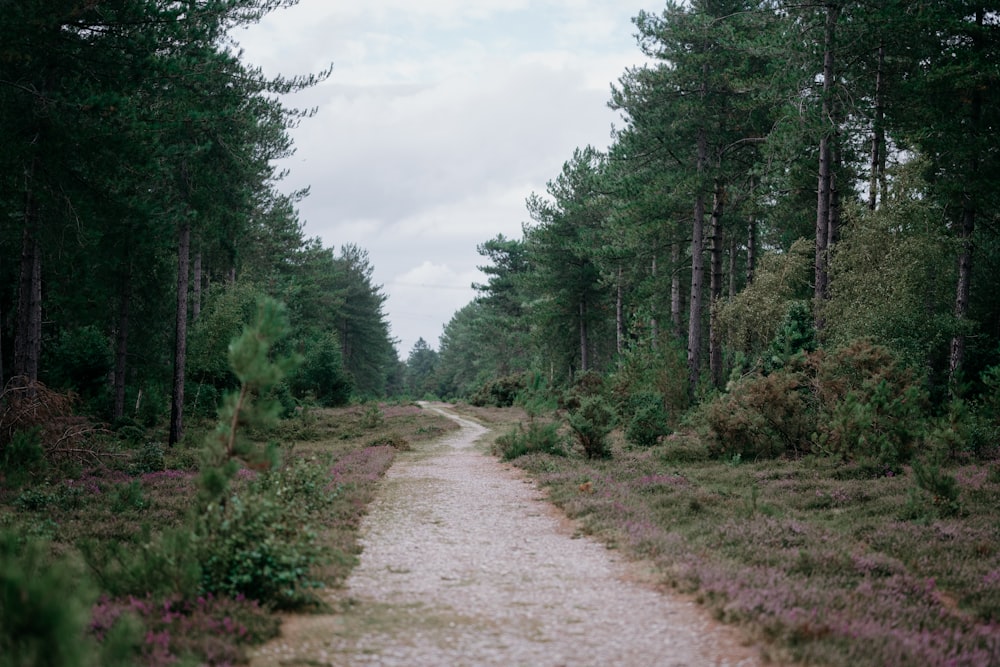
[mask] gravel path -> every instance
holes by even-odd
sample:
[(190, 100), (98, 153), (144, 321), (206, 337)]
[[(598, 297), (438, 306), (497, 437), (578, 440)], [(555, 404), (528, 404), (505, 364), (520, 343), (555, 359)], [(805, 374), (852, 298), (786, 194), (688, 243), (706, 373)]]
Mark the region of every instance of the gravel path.
[(362, 526), (364, 550), (359, 564), (337, 596), (346, 610), (340, 615), (291, 618), (283, 628), (283, 638), (258, 650), (253, 667), (310, 665), (457, 666), (501, 665), (748, 666), (761, 664), (754, 649), (742, 645), (734, 629), (716, 623), (695, 603), (659, 593), (635, 580), (633, 567), (592, 539), (576, 539), (567, 519), (541, 498), (537, 487), (512, 467), (482, 453), (474, 443), (487, 430), (440, 407), (431, 407), (459, 423), (462, 429), (418, 451), (399, 454)]

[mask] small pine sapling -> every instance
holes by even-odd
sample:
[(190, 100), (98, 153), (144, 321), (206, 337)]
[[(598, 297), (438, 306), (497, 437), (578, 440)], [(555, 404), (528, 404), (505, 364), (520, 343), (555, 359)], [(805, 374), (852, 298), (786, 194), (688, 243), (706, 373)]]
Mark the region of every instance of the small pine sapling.
[(230, 344), (228, 354), (231, 367), (240, 383), (239, 389), (226, 394), (219, 410), (217, 426), (207, 439), (204, 453), (201, 479), (203, 492), (209, 501), (223, 496), (239, 468), (239, 461), (255, 469), (270, 469), (278, 464), (276, 447), (270, 446), (263, 451), (241, 435), (242, 427), (250, 425), (266, 426), (275, 423), (279, 418), (281, 406), (277, 400), (267, 397), (268, 392), (282, 381), (286, 375), (294, 369), (298, 362), (296, 356), (288, 355), (273, 357), (272, 352), (274, 345), (288, 334), (289, 326), (285, 305), (270, 297), (264, 297), (259, 301), (256, 322), (251, 326), (246, 326), (241, 335)]

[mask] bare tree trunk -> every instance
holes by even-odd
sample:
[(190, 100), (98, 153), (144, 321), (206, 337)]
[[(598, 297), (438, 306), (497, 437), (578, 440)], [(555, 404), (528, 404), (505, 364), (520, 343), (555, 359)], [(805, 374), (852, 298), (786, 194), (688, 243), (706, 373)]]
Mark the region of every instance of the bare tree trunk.
[[(758, 237), (758, 222), (755, 214), (752, 209), (747, 222), (747, 252), (746, 275), (746, 283), (748, 286), (753, 283), (757, 259)], [(751, 178), (750, 189), (752, 196), (755, 191), (757, 186), (755, 178)]]
[(124, 415), (127, 368), (127, 359), (132, 291), (132, 274), (130, 265), (128, 273), (122, 287), (120, 296), (118, 325), (116, 334), (115, 363), (113, 382), (113, 394), (114, 398), (112, 416), (115, 421), (121, 419)]
[(671, 281), (671, 321), (675, 337), (681, 339), (683, 331), (682, 324), (682, 313), (683, 309), (680, 268), (681, 254), (680, 243), (674, 242), (671, 247), (671, 258), (673, 270)]
[[(651, 344), (653, 349), (656, 349), (659, 339), (659, 321), (656, 315), (658, 303), (658, 299), (655, 299), (653, 305), (650, 322), (651, 334)], [(651, 262), (651, 274), (654, 286), (656, 285), (657, 265), (657, 258), (654, 256)]]
[[(977, 209), (973, 195), (970, 191), (963, 194), (961, 227), (959, 232), (961, 242), (954, 312), (959, 331), (952, 339), (950, 346), (949, 365), (949, 382), (952, 395), (958, 395), (964, 361), (966, 340), (963, 328), (968, 316), (971, 286), (974, 246), (974, 238)], [(974, 89), (971, 93), (969, 131), (974, 136), (979, 133), (982, 122), (982, 96), (979, 89)], [(985, 21), (985, 10), (977, 7), (975, 20), (978, 27), (982, 28)], [(974, 154), (968, 166), (971, 175), (979, 170), (979, 160)], [(973, 48), (978, 53), (983, 49), (978, 30), (974, 37)]]
[(623, 270), (620, 265), (618, 269), (617, 280), (616, 307), (616, 347), (618, 355), (623, 354), (625, 333), (624, 329), (623, 284)]
[(835, 131), (833, 127), (832, 96), (834, 81), (834, 42), (838, 8), (832, 3), (827, 5), (824, 38), (823, 91), (822, 100), (821, 121), (824, 125), (819, 145), (819, 165), (814, 276), (815, 322), (817, 330), (824, 328), (821, 312), (823, 302), (828, 298), (829, 261), (828, 248), (830, 232), (831, 207), (833, 195), (833, 165), (832, 144)]
[(579, 325), (580, 347), (581, 364), (580, 368), (581, 372), (586, 373), (589, 369), (589, 356), (588, 352), (589, 346), (587, 322), (587, 305), (585, 300), (581, 299), (579, 305)]
[(183, 435), (183, 417), (188, 307), (190, 238), (191, 234), (190, 223), (186, 218), (179, 229), (175, 345), (173, 382), (170, 424), (168, 442), (171, 446), (179, 442)]
[(195, 255), (193, 263), (191, 317), (193, 321), (197, 321), (200, 315), (202, 295), (202, 254), (199, 250)]
[(715, 179), (713, 194), (713, 205), (711, 217), (710, 280), (709, 356), (710, 373), (713, 386), (721, 387), (723, 378), (721, 337), (717, 315), (718, 304), (722, 295), (723, 269), (723, 251), (724, 243), (722, 225), (722, 218), (724, 210), (725, 190), (719, 179)]
[[(976, 213), (970, 201), (963, 208), (962, 222), (960, 231), (961, 247), (959, 261), (954, 314), (960, 328), (967, 318), (970, 295), (973, 254), (974, 249), (973, 240)], [(964, 334), (960, 333), (952, 338), (950, 346), (949, 373), (953, 394), (957, 389), (958, 377), (964, 362), (965, 346), (966, 342)]]
[(735, 235), (730, 239), (729, 250), (728, 277), (728, 295), (730, 299), (734, 298), (737, 292), (736, 281), (736, 263), (738, 251), (738, 247)]
[(37, 382), (41, 349), (42, 299), (41, 278), (41, 251), (38, 235), (39, 220), (38, 209), (33, 189), (34, 162), (25, 172), (25, 199), (24, 222), (18, 290), (18, 301), (14, 348), (14, 375), (26, 377), (29, 382)]
[(884, 104), (884, 79), (885, 49), (884, 45), (879, 45), (878, 54), (875, 94), (875, 103), (871, 149), (869, 192), (868, 201), (868, 209), (872, 211), (876, 210), (879, 200), (884, 201), (887, 185), (885, 177), (886, 159), (885, 151)]
[[(700, 379), (701, 363), (702, 313), (704, 267), (704, 233), (705, 197), (699, 182), (695, 203), (691, 247), (692, 263), (687, 356), (688, 366), (688, 387), (690, 396), (694, 396)], [(698, 132), (697, 145), (698, 154), (697, 163), (697, 174), (703, 176), (707, 160), (707, 138), (705, 128), (700, 128)]]

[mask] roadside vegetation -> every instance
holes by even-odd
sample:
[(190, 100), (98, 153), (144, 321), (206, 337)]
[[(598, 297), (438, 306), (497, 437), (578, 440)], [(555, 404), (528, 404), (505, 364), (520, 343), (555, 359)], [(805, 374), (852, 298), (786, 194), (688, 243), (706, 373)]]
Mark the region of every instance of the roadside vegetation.
[[(801, 353), (780, 372), (751, 380), (697, 408), (660, 422), (635, 402), (620, 402), (612, 419), (583, 406), (616, 405), (614, 376), (604, 385), (591, 378), (552, 401), (549, 411), (463, 406), (496, 430), (492, 451), (529, 472), (581, 529), (633, 558), (650, 562), (662, 586), (693, 596), (721, 620), (743, 626), (777, 661), (830, 666), (948, 665), (985, 666), (1000, 663), (1000, 525), (995, 518), (1000, 492), (1000, 462), (994, 421), (965, 413), (931, 420), (906, 403), (922, 404), (906, 373), (889, 378), (894, 368), (878, 349), (856, 346), (832, 355)], [(538, 403), (537, 394), (529, 392), (515, 403)], [(862, 360), (880, 360), (866, 371), (858, 370)], [(605, 433), (595, 456), (594, 433)]]
[(226, 397), (216, 423), (203, 422), (174, 447), (163, 447), (162, 432), (123, 429), (115, 433), (92, 426), (72, 411), (72, 400), (38, 384), (3, 396), (2, 426), (14, 434), (2, 451), (0, 474), (0, 666), (30, 665), (232, 665), (245, 663), (247, 648), (277, 635), (280, 611), (320, 607), (319, 589), (342, 584), (358, 555), (357, 528), (379, 480), (399, 450), (453, 428), (447, 419), (422, 412), (416, 405), (368, 403), (347, 408), (302, 408), (278, 420), (279, 403), (270, 396), (291, 360), (271, 353), (287, 326), (280, 303), (263, 300), (256, 323), (230, 346), (230, 360), (241, 387)]

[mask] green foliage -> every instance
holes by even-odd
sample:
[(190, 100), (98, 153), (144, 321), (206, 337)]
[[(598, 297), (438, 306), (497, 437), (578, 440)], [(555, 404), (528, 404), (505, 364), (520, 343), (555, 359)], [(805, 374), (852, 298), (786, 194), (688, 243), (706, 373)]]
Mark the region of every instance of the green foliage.
[(581, 398), (576, 407), (567, 414), (567, 423), (584, 451), (584, 455), (589, 459), (608, 458), (611, 454), (608, 437), (613, 427), (613, 413), (607, 405), (606, 400), (599, 396), (592, 395)]
[(90, 667), (132, 664), (134, 646), (138, 643), (137, 629), (123, 620), (102, 649), (86, 632), (89, 619), (90, 606), (96, 598), (94, 588), (88, 577), (68, 562), (52, 560), (46, 544), (34, 542), (23, 543), (10, 534), (0, 532), (0, 667)]
[(915, 458), (912, 465), (913, 479), (916, 488), (910, 497), (909, 508), (912, 516), (921, 514), (917, 506), (919, 502), (933, 514), (946, 517), (953, 517), (961, 514), (963, 510), (960, 498), (960, 487), (955, 476), (945, 471), (940, 461), (932, 457), (922, 458)]
[(783, 340), (780, 333), (790, 314), (793, 304), (800, 303), (808, 296), (813, 258), (813, 243), (799, 238), (786, 253), (770, 253), (763, 256), (754, 276), (754, 282), (734, 297), (723, 302), (718, 311), (719, 323), (728, 349), (740, 352), (752, 360), (764, 355), (776, 340)]
[(95, 325), (86, 325), (82, 327), (62, 330), (51, 352), (51, 357), (47, 362), (54, 386), (75, 391), (86, 397), (92, 397), (98, 392), (105, 382), (112, 365), (112, 349), (107, 337)]
[(345, 373), (340, 344), (333, 332), (320, 335), (306, 342), (301, 365), (292, 380), (292, 391), (298, 397), (310, 396), (320, 405), (327, 407), (343, 406), (349, 402), (353, 386), (350, 376)]
[(624, 411), (625, 431), (626, 439), (630, 442), (639, 446), (648, 447), (656, 444), (660, 437), (670, 434), (672, 431), (670, 427), (670, 417), (665, 407), (662, 396), (651, 392), (641, 392), (628, 397)]
[(486, 382), (470, 397), (470, 404), (481, 407), (509, 407), (513, 406), (519, 394), (526, 389), (527, 377), (523, 372), (492, 379)]
[(618, 413), (624, 423), (628, 423), (629, 397), (638, 394), (656, 394), (660, 396), (664, 407), (668, 414), (680, 414), (689, 408), (690, 401), (688, 393), (686, 352), (678, 340), (671, 336), (662, 336), (656, 345), (640, 344), (630, 346), (622, 355), (619, 366), (608, 378), (608, 391), (614, 402)]
[(807, 352), (813, 352), (816, 348), (816, 335), (813, 316), (808, 303), (804, 301), (791, 301), (788, 305), (785, 315), (764, 355), (764, 367), (768, 372), (785, 366), (794, 356)]
[(229, 359), (234, 373), (240, 382), (240, 390), (227, 394), (219, 411), (219, 419), (216, 428), (206, 441), (202, 474), (203, 487), (209, 499), (217, 497), (224, 493), (227, 482), (236, 472), (235, 459), (243, 459), (256, 465), (265, 462), (273, 464), (275, 452), (272, 447), (264, 453), (243, 436), (240, 430), (241, 426), (269, 426), (277, 422), (282, 408), (280, 402), (267, 395), (296, 364), (297, 360), (291, 355), (272, 360), (271, 352), (273, 345), (288, 333), (288, 325), (285, 307), (275, 300), (265, 297), (259, 302), (257, 319), (253, 326), (247, 326), (239, 337), (229, 345)]
[(716, 456), (729, 457), (737, 453), (748, 459), (796, 456), (812, 451), (849, 460), (870, 459), (884, 468), (895, 469), (912, 458), (916, 444), (927, 434), (926, 393), (908, 369), (904, 368), (887, 349), (864, 341), (855, 341), (849, 346), (830, 351), (820, 350), (791, 358), (781, 369), (767, 375), (752, 375), (730, 384), (729, 390), (704, 406), (700, 412), (709, 428), (710, 447)]
[(296, 607), (311, 601), (310, 590), (321, 586), (312, 569), (325, 561), (326, 553), (312, 524), (317, 512), (329, 505), (329, 495), (321, 469), (303, 464), (266, 473), (249, 485), (245, 491), (227, 498), (225, 503), (213, 503), (201, 518), (202, 526), (197, 548), (202, 569), (201, 586), (206, 592), (236, 596), (240, 595), (282, 608)]
[(373, 429), (378, 428), (384, 424), (385, 416), (381, 408), (377, 402), (370, 402), (365, 405), (361, 415), (360, 424), (364, 429)]
[(9, 441), (0, 447), (0, 470), (6, 483), (12, 486), (18, 486), (26, 481), (34, 474), (42, 472), (47, 468), (47, 463), (40, 439), (40, 428), (15, 431)]
[(806, 377), (802, 374), (788, 369), (765, 376), (754, 375), (730, 385), (729, 390), (701, 407), (700, 414), (709, 428), (708, 440), (710, 453), (716, 457), (730, 459), (734, 456), (752, 460), (806, 452), (809, 447), (809, 438), (816, 428), (815, 413), (810, 409), (806, 393)]
[(538, 453), (561, 456), (566, 454), (558, 422), (543, 422), (534, 419), (528, 422), (527, 428), (520, 424), (495, 439), (494, 452), (506, 460), (511, 460), (527, 454)]

